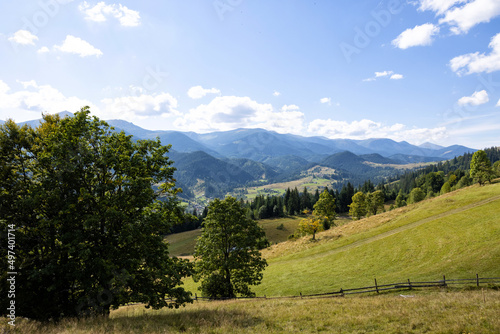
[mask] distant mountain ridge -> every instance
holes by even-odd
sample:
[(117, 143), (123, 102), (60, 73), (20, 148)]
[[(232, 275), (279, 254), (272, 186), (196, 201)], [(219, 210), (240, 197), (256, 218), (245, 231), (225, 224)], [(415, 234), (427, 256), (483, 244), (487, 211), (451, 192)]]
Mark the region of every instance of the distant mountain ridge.
[[(222, 131), (200, 134), (193, 132), (186, 132), (166, 130), (159, 130), (155, 131), (144, 129), (130, 122), (118, 119), (106, 120), (112, 126), (119, 131), (123, 131), (139, 139), (153, 139), (157, 137), (165, 144), (172, 144), (172, 148), (178, 152), (191, 152), (202, 151), (218, 158), (242, 158), (263, 162), (270, 159), (287, 156), (296, 156), (311, 162), (319, 162), (333, 154), (348, 151), (358, 155), (377, 154), (383, 157), (392, 159), (396, 162), (406, 163), (404, 156), (411, 156), (411, 160), (418, 160), (419, 156), (424, 161), (432, 161), (447, 160), (466, 153), (475, 152), (475, 149), (459, 145), (444, 147), (429, 143), (425, 143), (419, 146), (411, 144), (405, 141), (397, 142), (391, 139), (383, 138), (374, 138), (362, 140), (342, 139), (330, 139), (323, 137), (307, 137), (289, 134), (282, 134), (272, 131), (261, 129), (248, 129), (244, 128), (227, 131)], [(19, 123), (35, 126), (39, 125), (40, 119)], [(66, 111), (58, 113), (64, 117), (73, 115), (72, 113)]]
[[(276, 182), (286, 182), (302, 178), (306, 175), (312, 175), (308, 172), (316, 166), (328, 168), (335, 171), (335, 180), (342, 182), (350, 181), (355, 184), (367, 180), (384, 180), (396, 173), (396, 165), (447, 160), (476, 150), (458, 145), (446, 147), (427, 143), (417, 146), (404, 141), (399, 142), (384, 138), (375, 138), (363, 140), (341, 139), (330, 139), (322, 137), (307, 137), (289, 134), (283, 134), (262, 129), (240, 129), (199, 134), (194, 132), (185, 132), (166, 130), (147, 130), (125, 120), (113, 119), (106, 122), (117, 131), (123, 131), (137, 139), (159, 139), (165, 145), (172, 144), (169, 155), (177, 170), (174, 175), (177, 180), (177, 185), (184, 190), (183, 196), (192, 199), (200, 195), (207, 197), (223, 197), (234, 189), (252, 184), (266, 184)], [(33, 120), (19, 124), (26, 124), (37, 127), (41, 120)], [(72, 116), (70, 112), (62, 112), (62, 116)]]

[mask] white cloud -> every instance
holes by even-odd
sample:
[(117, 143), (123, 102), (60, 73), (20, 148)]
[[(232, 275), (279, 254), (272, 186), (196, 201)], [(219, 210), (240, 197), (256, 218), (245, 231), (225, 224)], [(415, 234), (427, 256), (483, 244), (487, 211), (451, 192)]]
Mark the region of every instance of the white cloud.
[(273, 96), (277, 96), (276, 97), (281, 95), (281, 93), (277, 91), (274, 91), (273, 94)]
[(103, 55), (101, 51), (82, 39), (71, 35), (67, 35), (62, 45), (58, 45), (54, 46), (54, 49), (63, 52), (76, 54), (81, 57), (94, 56), (99, 57)]
[(107, 98), (100, 101), (104, 104), (103, 111), (106, 117), (134, 119), (135, 118), (142, 118), (152, 116), (165, 116), (181, 115), (176, 109), (179, 102), (171, 95), (167, 93), (154, 94), (150, 95), (142, 93), (142, 90), (135, 90), (135, 95), (124, 96), (115, 98)]
[(392, 41), (393, 45), (401, 49), (406, 49), (410, 47), (419, 46), (423, 46), (430, 45), (433, 40), (433, 36), (440, 32), (440, 28), (431, 23), (427, 23), (422, 25), (407, 29), (400, 34), (397, 38)]
[(496, 0), (473, 0), (475, 1), (470, 1), (461, 7), (456, 7), (449, 10), (444, 14), (444, 17), (439, 20), (439, 24), (446, 23), (451, 26), (451, 31), (456, 34), (467, 33), (471, 28), (480, 23), (488, 22), (493, 18), (500, 15), (500, 1)]
[(500, 32), (491, 39), (489, 46), (492, 50), (490, 54), (481, 54), (478, 52), (461, 55), (451, 59), (449, 65), (453, 71), (459, 75), (485, 72), (489, 73), (500, 70)]
[(284, 133), (300, 133), (303, 129), (304, 114), (295, 105), (283, 106), (282, 111), (275, 112), (271, 104), (262, 104), (255, 101), (248, 97), (228, 96), (220, 96), (213, 99), (210, 103), (200, 105), (177, 119), (174, 123), (176, 127), (186, 130), (201, 132), (220, 131), (231, 130), (237, 128), (262, 128)]
[(392, 71), (384, 71), (382, 72), (375, 72), (375, 76), (376, 78), (379, 77), (384, 77), (392, 74), (394, 72)]
[(498, 107), (500, 107), (500, 99), (499, 99), (496, 105)]
[(317, 135), (321, 135), (333, 139), (357, 139), (380, 138), (388, 138), (399, 141), (411, 139), (416, 143), (422, 143), (431, 140), (435, 141), (447, 137), (447, 133), (446, 128), (442, 127), (434, 128), (413, 128), (409, 129), (404, 125), (399, 123), (388, 126), (381, 123), (366, 119), (359, 121), (348, 122), (329, 119), (325, 120), (317, 119), (309, 123), (308, 131)]
[(189, 89), (187, 93), (190, 98), (195, 99), (199, 99), (207, 95), (208, 94), (220, 94), (220, 90), (215, 88), (207, 89), (205, 89), (201, 86), (194, 86)]
[(391, 75), (390, 79), (395, 80), (399, 80), (404, 78), (405, 77), (401, 74), (395, 74)]
[(8, 38), (9, 41), (17, 43), (23, 45), (35, 45), (34, 41), (38, 40), (38, 37), (34, 35), (30, 32), (26, 30), (18, 30), (18, 31), (14, 33), (14, 35)]
[(130, 9), (120, 4), (111, 4), (109, 5), (104, 2), (99, 2), (93, 7), (85, 1), (78, 6), (81, 12), (85, 14), (85, 19), (96, 22), (106, 22), (108, 17), (113, 17), (119, 20), (119, 21), (122, 26), (133, 27), (140, 25), (140, 16), (139, 12)]
[(50, 52), (50, 50), (45, 46), (37, 50), (37, 53), (41, 54)]
[(7, 84), (0, 80), (0, 111), (2, 108), (6, 112), (26, 113), (27, 112), (40, 112), (57, 113), (63, 111), (76, 111), (85, 105), (93, 106), (92, 102), (76, 97), (67, 97), (57, 89), (49, 85), (38, 85), (34, 80), (22, 82), (18, 82), (23, 86), (23, 90), (11, 92), (10, 88)]
[(390, 79), (395, 80), (399, 80), (404, 78), (404, 76), (402, 74), (394, 73), (394, 71), (384, 71), (380, 72), (375, 72), (375, 76), (370, 78), (363, 79), (362, 81), (367, 82), (376, 81), (377, 79), (378, 78), (382, 78), (387, 77)]
[(289, 111), (297, 111), (301, 109), (296, 105), (292, 105), (294, 104), (290, 105), (284, 105), (281, 109), (281, 110), (286, 112)]
[(459, 99), (458, 102), (459, 105), (470, 105), (475, 106), (487, 103), (489, 100), (488, 94), (485, 89), (480, 91), (478, 91), (474, 92), (471, 96), (466, 96)]
[(469, 0), (420, 0), (420, 3), (419, 10), (423, 11), (428, 10), (436, 12), (438, 15), (442, 14), (455, 5), (461, 3), (468, 1)]
[(15, 115), (16, 121), (20, 118), (24, 120), (39, 118), (41, 112), (56, 113), (67, 110), (73, 112), (80, 110), (84, 106), (89, 105), (93, 114), (97, 115), (103, 119), (116, 119), (135, 120), (158, 116), (162, 117), (182, 115), (176, 109), (178, 104), (176, 99), (171, 95), (167, 93), (161, 93), (149, 95), (144, 93), (144, 90), (133, 86), (129, 88), (130, 95), (113, 98), (108, 98), (101, 100), (99, 105), (95, 105), (91, 101), (79, 98), (74, 96), (70, 97), (65, 96), (61, 91), (49, 85), (39, 85), (35, 80), (27, 81), (17, 81), (21, 87), (16, 91), (12, 91), (10, 87), (0, 79), (0, 120)]
[(320, 101), (322, 104), (326, 104), (331, 105), (331, 98), (329, 97), (323, 97), (325, 98), (321, 98)]

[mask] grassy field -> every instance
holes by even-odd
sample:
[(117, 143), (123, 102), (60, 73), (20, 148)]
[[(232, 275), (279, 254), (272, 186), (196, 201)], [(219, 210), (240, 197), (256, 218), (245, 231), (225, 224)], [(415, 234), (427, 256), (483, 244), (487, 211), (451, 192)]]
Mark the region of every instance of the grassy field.
[[(350, 288), (372, 285), (375, 277), (380, 284), (400, 282), (402, 280), (436, 280), (445, 275), (449, 278), (474, 278), (477, 272), (483, 277), (500, 277), (500, 183), (481, 187), (475, 186), (457, 191), (409, 206), (360, 220), (351, 222), (318, 234), (316, 242), (312, 242), (308, 236), (295, 241), (282, 242), (263, 251), (263, 256), (267, 259), (269, 264), (264, 273), (262, 284), (253, 288), (258, 296), (283, 296), (330, 292)], [(185, 283), (187, 289), (197, 293), (197, 287), (189, 278)]]
[[(296, 217), (291, 217), (259, 220), (258, 222), (260, 226), (262, 226), (270, 243), (273, 244), (279, 243), (287, 240), (289, 235), (294, 233), (298, 226), (301, 217)], [(172, 256), (188, 256), (193, 254), (194, 248), (196, 243), (196, 239), (201, 235), (201, 229), (197, 229), (197, 230), (179, 233), (167, 236), (165, 241), (169, 242), (169, 251)], [(278, 230), (278, 227), (283, 224), (283, 228)]]
[(312, 242), (307, 238), (294, 242), (286, 242), (272, 247), (264, 252), (270, 266), (266, 270), (262, 284), (254, 289), (258, 295), (295, 295), (299, 293), (317, 293), (333, 291), (345, 288), (371, 285), (376, 277), (380, 284), (396, 282), (408, 278), (415, 280), (438, 279), (444, 274), (451, 278), (473, 278), (477, 272), (483, 277), (500, 277), (500, 183), (482, 188), (477, 186), (438, 197), (409, 207), (396, 210), (344, 225), (319, 234), (319, 242)]
[(125, 334), (142, 333), (332, 333), (500, 333), (500, 291), (490, 290), (479, 290), (450, 292), (437, 290), (422, 290), (403, 295), (395, 294), (386, 294), (377, 296), (352, 297), (321, 299), (302, 299), (246, 300), (219, 302), (196, 302), (178, 310), (147, 310), (140, 305), (128, 306), (112, 312), (109, 318), (99, 318), (79, 320), (64, 320), (58, 324), (45, 325), (20, 319), (15, 328), (0, 327), (1, 333), (80, 334), (121, 333)]
[[(291, 181), (279, 183), (268, 184), (260, 186), (251, 187), (245, 188), (247, 192), (244, 197), (245, 200), (250, 200), (254, 199), (258, 195), (265, 195), (269, 194), (274, 195), (283, 195), (288, 188), (293, 189), (297, 187), (301, 192), (305, 186), (309, 192), (314, 192), (316, 189), (326, 187), (326, 186), (331, 187), (336, 181), (311, 175), (307, 175), (299, 179)], [(235, 193), (241, 196), (238, 192), (238, 188)]]
[[(407, 280), (440, 280), (444, 274), (448, 279), (474, 278), (477, 272), (482, 277), (500, 277), (500, 183), (481, 187), (473, 186), (409, 206), (357, 221), (347, 222), (317, 235), (317, 241), (312, 242), (309, 237), (278, 243), (263, 251), (263, 255), (268, 261), (262, 284), (253, 288), (258, 296), (287, 296), (329, 292), (372, 285), (375, 277), (380, 285)], [(128, 306), (112, 312), (109, 318), (65, 320), (58, 324), (44, 325), (19, 318), (15, 329), (2, 324), (2, 333), (214, 333), (424, 333), (500, 333), (500, 290), (496, 289), (428, 289), (387, 293), (376, 296), (372, 295), (316, 299), (286, 298), (230, 301), (224, 302), (196, 302), (178, 310), (147, 310), (140, 305)], [(281, 237), (276, 228), (281, 222), (291, 231), (300, 218), (291, 218), (285, 224), (285, 219), (262, 221), (263, 227), (277, 239)], [(183, 234), (172, 240), (171, 250), (179, 251), (192, 243), (193, 235)], [(184, 287), (193, 292), (197, 292), (195, 283), (188, 278)]]

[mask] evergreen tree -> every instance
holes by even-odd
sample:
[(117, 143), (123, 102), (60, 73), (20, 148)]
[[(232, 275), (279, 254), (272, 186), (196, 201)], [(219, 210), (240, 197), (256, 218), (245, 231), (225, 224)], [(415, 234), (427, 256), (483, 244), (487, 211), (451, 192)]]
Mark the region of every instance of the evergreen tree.
[(348, 212), (349, 210), (349, 206), (352, 202), (352, 197), (353, 197), (355, 193), (354, 188), (350, 182), (348, 182), (347, 185), (344, 185), (341, 190), (339, 196), (339, 200), (340, 212)]
[(301, 195), (301, 206), (300, 210), (302, 211), (305, 210), (303, 209), (312, 210), (311, 199), (306, 186), (304, 189)]
[(400, 190), (395, 200), (395, 203), (396, 207), (400, 208), (401, 207), (406, 206), (406, 202), (404, 198), (404, 196), (402, 190)]

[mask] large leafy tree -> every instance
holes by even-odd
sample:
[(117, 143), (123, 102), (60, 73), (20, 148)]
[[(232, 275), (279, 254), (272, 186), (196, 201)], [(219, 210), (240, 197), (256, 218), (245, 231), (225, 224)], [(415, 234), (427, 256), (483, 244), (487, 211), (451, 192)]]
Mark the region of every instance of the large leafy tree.
[(211, 202), (208, 208), (208, 213), (203, 223), (202, 235), (198, 239), (195, 248), (195, 280), (201, 280), (200, 288), (204, 296), (214, 299), (227, 298), (233, 298), (238, 295), (247, 296), (254, 296), (254, 293), (250, 290), (250, 286), (260, 284), (263, 276), (262, 272), (267, 265), (266, 260), (262, 258), (259, 250), (265, 237), (263, 229), (254, 221), (246, 217), (245, 210), (235, 198), (228, 196), (225, 200), (216, 199)]
[(413, 204), (421, 201), (425, 199), (425, 193), (421, 188), (417, 187), (415, 188), (413, 188), (409, 195), (408, 202), (411, 204)]
[(324, 228), (326, 229), (333, 225), (336, 218), (336, 211), (335, 213), (336, 207), (335, 199), (326, 188), (319, 196), (318, 201), (314, 205), (313, 215), (317, 216), (322, 217), (324, 224)]
[(353, 218), (354, 220), (359, 219), (367, 214), (366, 195), (362, 192), (356, 192), (352, 198), (352, 202), (349, 206), (349, 213)]
[(488, 181), (491, 182), (495, 175), (495, 173), (492, 168), (491, 163), (484, 150), (480, 150), (475, 152), (472, 158), (470, 165), (470, 176), (473, 178), (474, 182), (478, 182), (481, 185)]
[(303, 219), (299, 222), (299, 228), (298, 226), (299, 233), (312, 234), (312, 240), (315, 240), (315, 234), (324, 230), (324, 223), (325, 217), (313, 215)]
[(378, 190), (373, 192), (366, 195), (366, 201), (367, 211), (369, 214), (376, 215), (379, 210), (383, 210), (384, 206), (385, 199), (384, 194), (381, 190)]
[[(180, 287), (182, 278), (190, 274), (192, 268), (187, 261), (169, 257), (167, 246), (163, 241), (162, 235), (178, 219), (180, 210), (175, 195), (172, 163), (166, 155), (170, 147), (161, 145), (160, 141), (133, 141), (131, 136), (115, 132), (104, 122), (90, 116), (89, 108), (85, 107), (73, 117), (61, 118), (57, 116), (45, 115), (41, 124), (35, 129), (26, 126), (20, 127), (10, 120), (0, 127), (0, 217), (3, 239), (8, 225), (15, 225), (17, 286), (16, 297), (16, 315), (43, 320), (91, 314), (108, 314), (110, 310), (128, 302), (141, 302), (154, 308), (176, 307), (190, 300), (190, 295)], [(6, 278), (3, 270), (1, 277), (1, 295), (6, 296)], [(6, 261), (6, 250), (2, 247), (0, 261)], [(5, 310), (6, 306), (2, 297), (1, 308)]]

